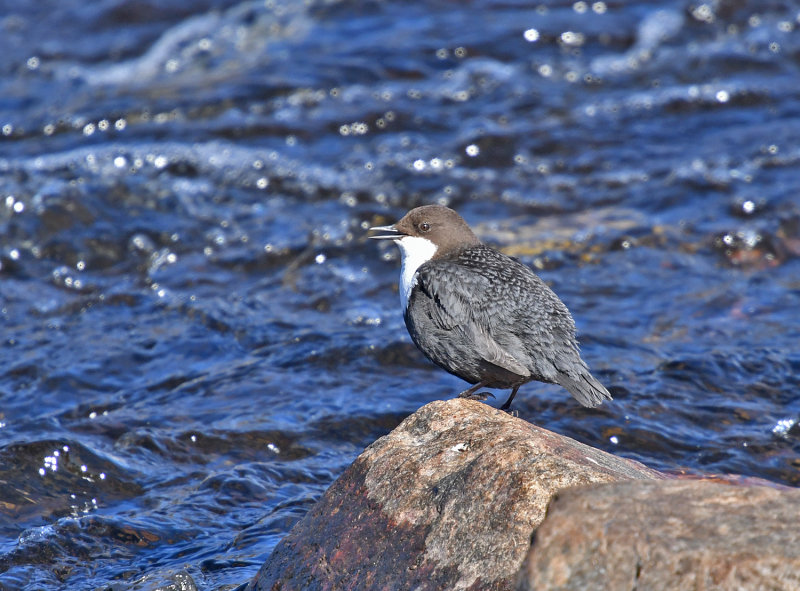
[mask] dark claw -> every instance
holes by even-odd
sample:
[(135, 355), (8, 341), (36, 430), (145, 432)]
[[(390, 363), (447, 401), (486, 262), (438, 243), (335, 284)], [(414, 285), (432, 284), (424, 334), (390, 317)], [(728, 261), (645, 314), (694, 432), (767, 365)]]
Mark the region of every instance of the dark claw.
[(462, 398), (470, 400), (485, 401), (490, 397), (495, 399), (495, 396), (490, 392), (470, 392), (469, 390), (462, 392), (458, 395), (458, 398)]

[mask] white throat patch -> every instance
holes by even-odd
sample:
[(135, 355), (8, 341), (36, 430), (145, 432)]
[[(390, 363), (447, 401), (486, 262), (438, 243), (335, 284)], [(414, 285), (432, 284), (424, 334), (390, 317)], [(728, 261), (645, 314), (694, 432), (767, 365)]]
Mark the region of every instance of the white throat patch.
[(437, 250), (437, 246), (432, 242), (426, 238), (410, 236), (406, 236), (395, 241), (402, 253), (401, 276), (399, 289), (403, 311), (407, 309), (410, 295), (413, 288), (416, 284), (417, 280), (416, 274), (419, 267), (433, 257)]

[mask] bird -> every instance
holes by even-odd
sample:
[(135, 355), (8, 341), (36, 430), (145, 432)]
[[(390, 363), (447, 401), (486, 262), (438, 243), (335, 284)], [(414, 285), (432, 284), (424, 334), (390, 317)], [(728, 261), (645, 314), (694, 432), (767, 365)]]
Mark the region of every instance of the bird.
[(542, 279), (523, 263), (482, 243), (462, 217), (455, 210), (439, 205), (424, 205), (411, 210), (395, 224), (369, 228), (380, 234), (369, 237), (376, 240), (391, 240), (399, 247), (402, 256), (399, 289), (404, 321), (414, 345), (434, 364), (473, 385), (457, 396), (461, 398), (485, 400), (488, 393), (480, 392), (481, 388), (511, 389), (509, 397), (500, 408), (508, 410), (520, 387), (531, 380), (563, 386), (582, 406), (594, 407), (611, 398), (609, 392), (592, 374), (580, 354), (575, 323), (567, 307)]

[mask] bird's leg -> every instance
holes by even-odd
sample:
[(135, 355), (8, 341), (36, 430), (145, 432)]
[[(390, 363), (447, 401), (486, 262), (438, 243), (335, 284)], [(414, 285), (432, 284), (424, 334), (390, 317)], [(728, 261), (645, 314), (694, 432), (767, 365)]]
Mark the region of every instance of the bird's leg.
[(488, 392), (484, 392), (476, 393), (482, 387), (486, 386), (487, 382), (485, 381), (481, 381), (464, 391), (460, 393), (457, 397), (462, 398), (473, 400), (486, 400), (488, 396), (494, 397), (494, 395)]
[(511, 393), (509, 397), (506, 401), (500, 408), (500, 410), (508, 410), (510, 406), (512, 401), (521, 385), (522, 384), (517, 384), (519, 385), (514, 386)]

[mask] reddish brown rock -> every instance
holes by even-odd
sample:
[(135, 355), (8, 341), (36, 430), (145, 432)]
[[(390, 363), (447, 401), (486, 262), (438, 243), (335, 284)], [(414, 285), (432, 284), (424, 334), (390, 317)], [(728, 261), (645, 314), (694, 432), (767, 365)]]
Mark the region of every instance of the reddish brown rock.
[(566, 487), (628, 479), (655, 479), (661, 475), (634, 461), (622, 459), (545, 430), (481, 403), (457, 399), (430, 403), (406, 419), (394, 431), (368, 447), (281, 542), (248, 588), (259, 590), (464, 590), (511, 590), (530, 545), (531, 534), (544, 518), (546, 507), (555, 492)]
[(646, 589), (650, 591), (697, 590), (800, 590), (800, 490), (759, 486), (734, 486), (717, 482), (683, 480), (651, 482), (633, 481), (584, 487), (560, 493), (551, 505), (522, 568), (518, 590)]

